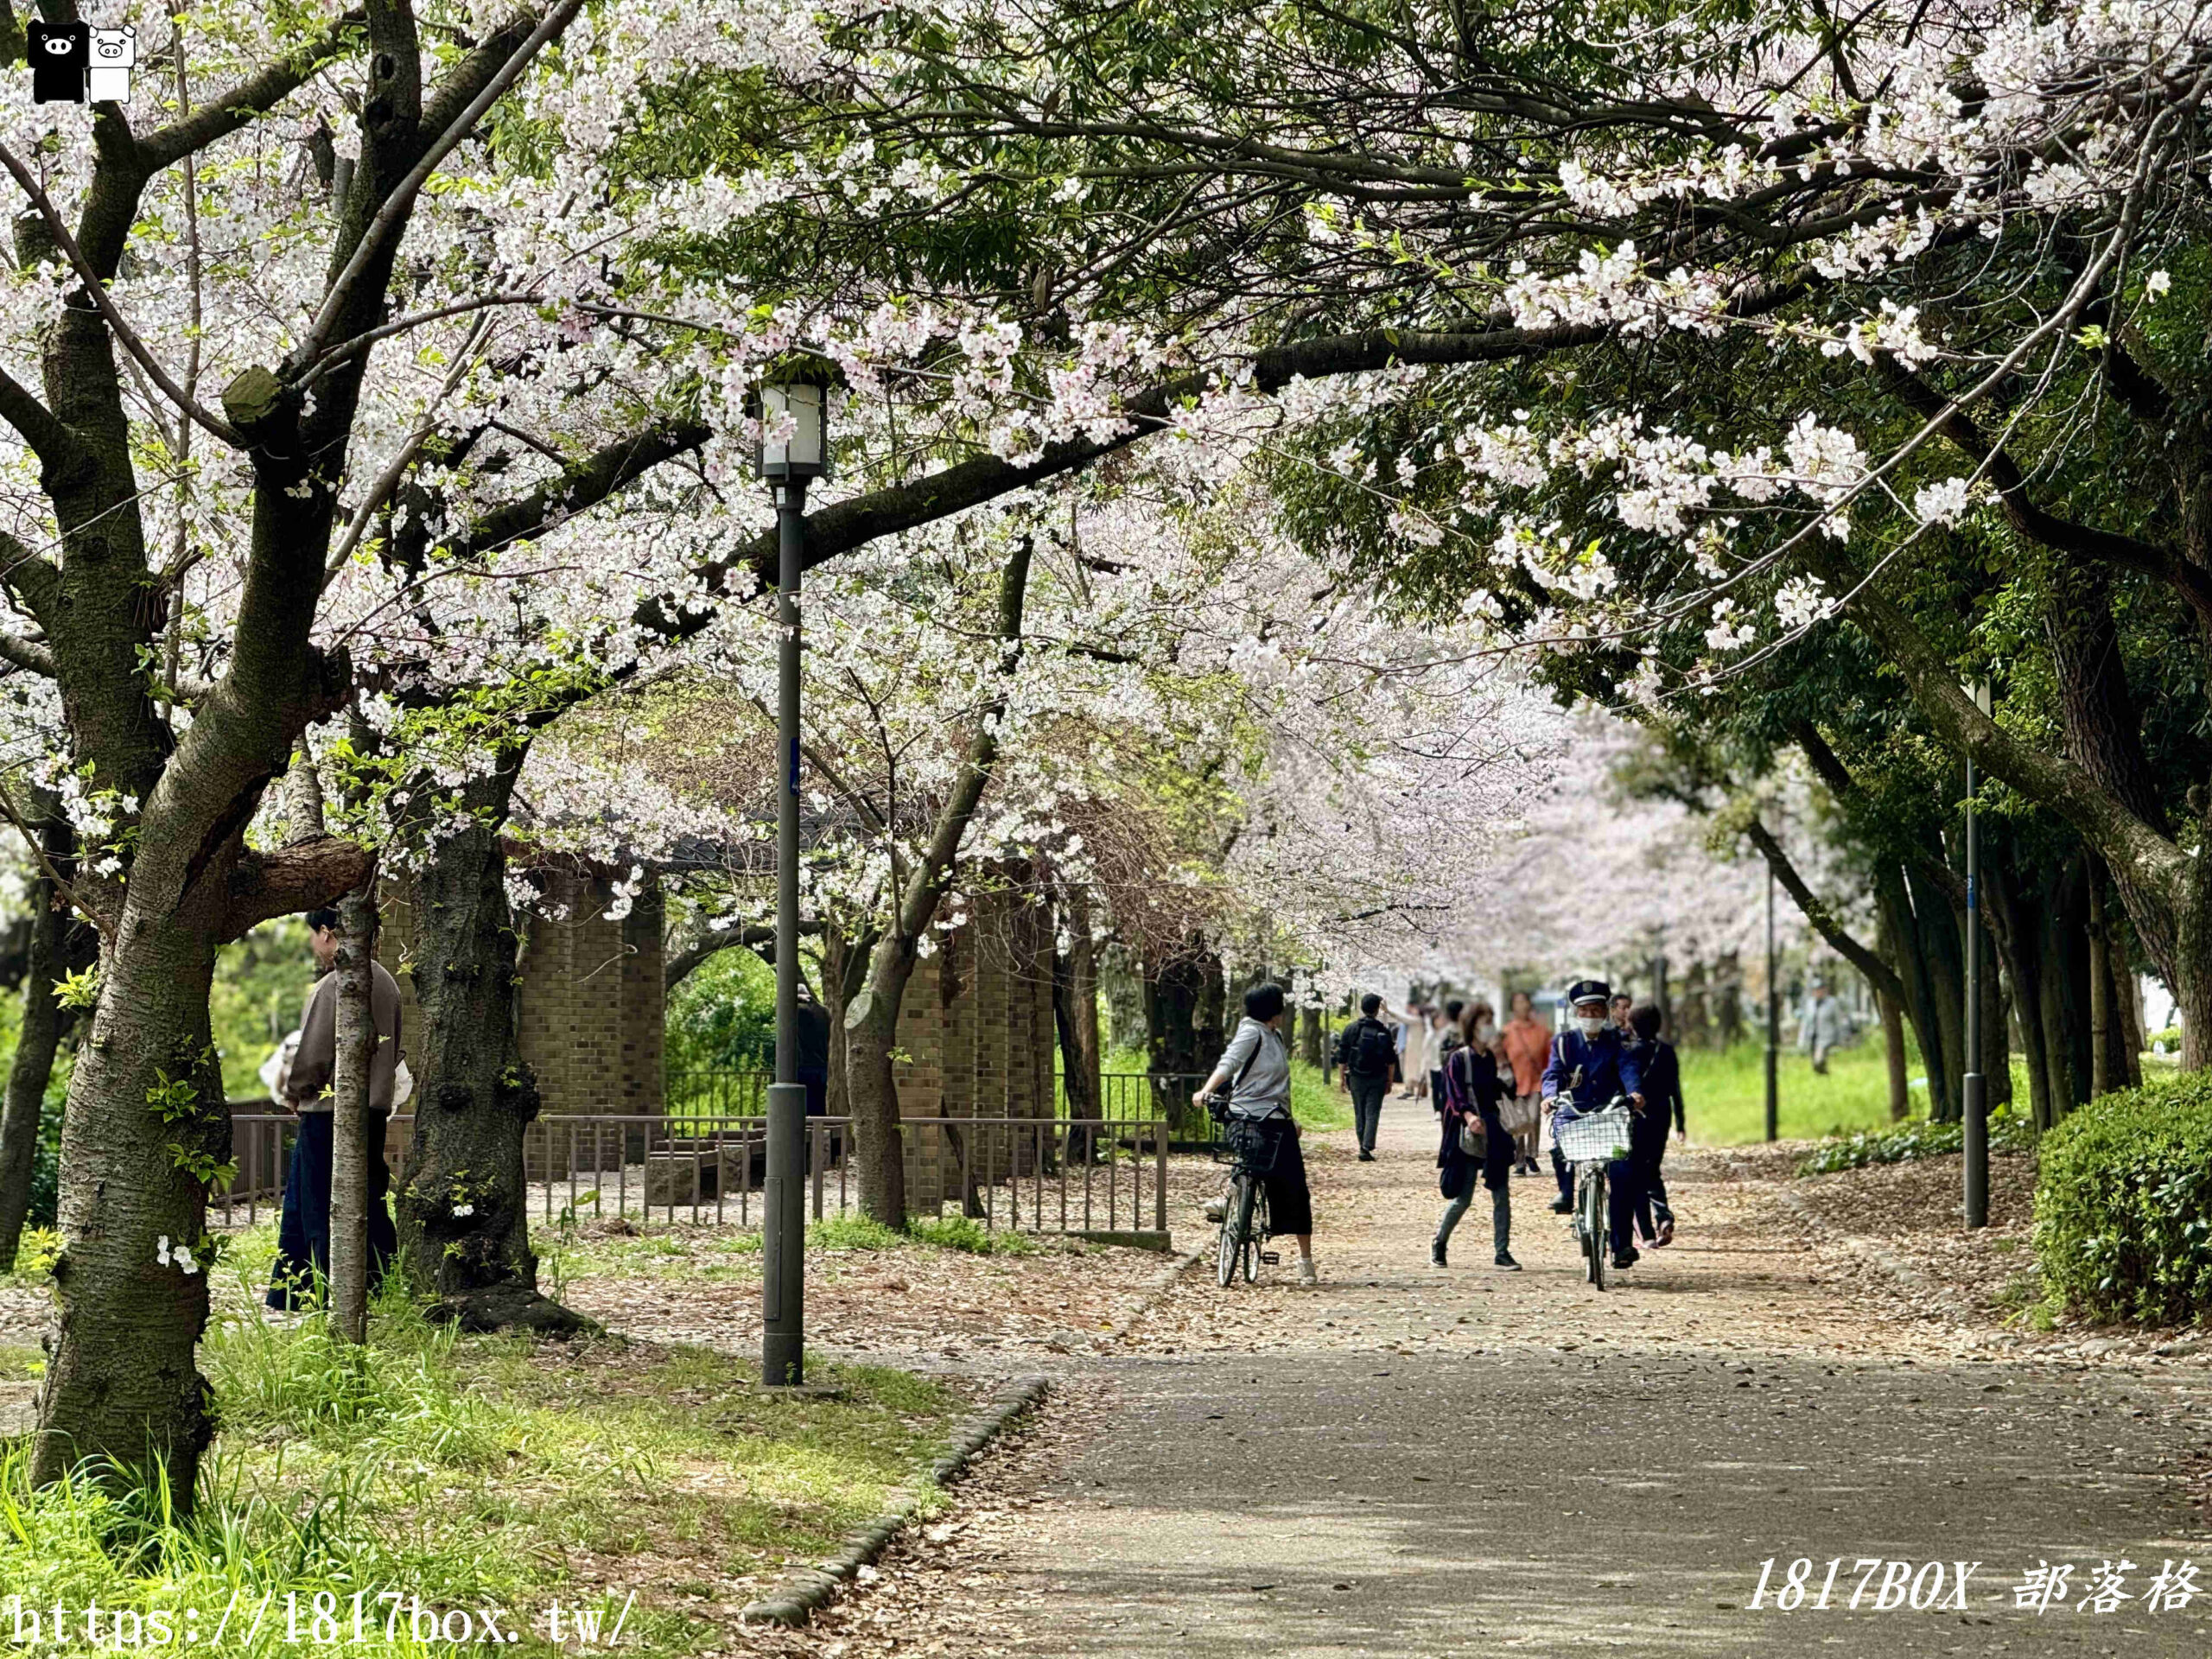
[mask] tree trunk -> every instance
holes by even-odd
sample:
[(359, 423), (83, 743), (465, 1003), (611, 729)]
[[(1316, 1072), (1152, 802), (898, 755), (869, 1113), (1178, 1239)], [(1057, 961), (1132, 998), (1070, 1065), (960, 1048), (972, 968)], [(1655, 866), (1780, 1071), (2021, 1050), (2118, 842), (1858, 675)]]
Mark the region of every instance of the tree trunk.
[(2115, 1085), (2113, 1063), (2115, 1053), (2113, 986), (2110, 944), (2101, 880), (2093, 868), (2090, 883), (2088, 948), (2089, 962), (2088, 994), (2091, 1034), (2091, 1097), (2110, 1093)]
[(328, 1301), (330, 1326), (341, 1341), (359, 1344), (366, 1340), (369, 1263), (367, 1121), (370, 1067), (378, 1043), (372, 1004), (372, 969), (378, 921), (374, 868), (366, 880), (339, 901), (340, 940), (334, 963), (336, 974), (335, 1059), (332, 1086), (332, 1154)]
[(60, 1225), (65, 1247), (54, 1270), (58, 1301), (33, 1463), (34, 1481), (48, 1484), (88, 1456), (111, 1459), (103, 1478), (118, 1486), (139, 1484), (159, 1465), (179, 1510), (190, 1507), (200, 1457), (214, 1429), (210, 1387), (196, 1370), (194, 1350), (208, 1314), (207, 1184), (230, 1156), (230, 1122), (210, 1031), (208, 998), (222, 925), (213, 899), (228, 883), (202, 882), (167, 913), (127, 899), (115, 942), (104, 949), (99, 1001), (72, 1076), (62, 1137)]
[(1071, 1000), (1074, 1021), (1077, 1058), (1086, 1082), (1088, 1096), (1094, 1106), (1103, 1108), (1103, 1045), (1099, 1015), (1099, 950), (1093, 933), (1090, 895), (1078, 890), (1067, 899), (1071, 938), (1069, 953)]
[[(75, 919), (53, 880), (42, 867), (30, 883), (22, 1007), (16, 1049), (10, 1063), (3, 1109), (0, 1109), (0, 1272), (12, 1270), (29, 1212), (36, 1151), (43, 1119), (44, 1103), (60, 1041), (74, 1017), (54, 996), (54, 982), (64, 974), (79, 971), (97, 961), (97, 938), (91, 928)], [(48, 797), (53, 809), (35, 822), (45, 861), (67, 880), (73, 869), (74, 836), (57, 798)]]
[(2006, 925), (1998, 931), (1998, 948), (2005, 977), (2011, 988), (2012, 1022), (2018, 1033), (2031, 1095), (2031, 1116), (2038, 1131), (2050, 1126), (2063, 1109), (2052, 1093), (2050, 1049), (2044, 1016), (2043, 935), (2028, 907), (2020, 901), (2005, 863), (1993, 861), (1983, 872), (1983, 889), (1992, 910), (2005, 916)]
[(823, 999), (829, 1022), (829, 1049), (825, 1089), (825, 1114), (841, 1118), (850, 1116), (849, 1062), (844, 1023), (848, 1010), (863, 986), (876, 935), (871, 928), (855, 939), (840, 930), (825, 926), (823, 936)]
[[(1941, 1065), (1930, 1065), (1931, 1121), (1956, 1122), (1961, 1113), (1959, 1083), (1963, 1075), (1963, 973), (1959, 924), (1946, 894), (1937, 890), (1932, 881), (1908, 866), (1904, 877), (1910, 899), (1911, 925), (1920, 952)], [(1942, 1086), (1939, 1094), (1935, 1088), (1940, 1076)]]
[(1147, 1069), (1152, 1077), (1155, 1114), (1170, 1125), (1171, 1138), (1185, 1141), (1204, 1138), (1188, 1096), (1206, 1069), (1200, 1060), (1196, 1018), (1203, 992), (1204, 967), (1195, 939), (1190, 948), (1154, 968), (1143, 981), (1147, 1033)]
[(1072, 950), (1055, 950), (1053, 961), (1053, 1010), (1056, 1036), (1059, 1050), (1061, 1077), (1070, 1119), (1091, 1119), (1100, 1116), (1096, 1076), (1086, 1052), (1078, 1016), (1079, 1000)]
[(861, 1214), (887, 1226), (904, 1230), (907, 1217), (904, 1149), (895, 1077), (896, 1022), (914, 961), (910, 942), (903, 950), (896, 938), (887, 936), (874, 951), (865, 987), (848, 1008), (846, 1016), (847, 1084), (857, 1168), (856, 1196)]
[(1207, 1071), (1226, 1045), (1226, 1010), (1229, 1001), (1225, 984), (1225, 966), (1217, 952), (1205, 948), (1198, 959), (1198, 998), (1193, 1017), (1195, 1062), (1191, 1070), (1201, 1072)]
[(1884, 1036), (1890, 1101), (1890, 1116), (1893, 1122), (1902, 1122), (1910, 1116), (1910, 1097), (1907, 1060), (1904, 1039), (1904, 1024), (1897, 1000), (1877, 992), (1876, 1000)]
[(2139, 1088), (2142, 1085), (2141, 1055), (2147, 1047), (2147, 1034), (2145, 1029), (2140, 983), (2128, 953), (2118, 947), (2111, 952), (2111, 963), (2115, 979), (2117, 1005), (2122, 1015), (2120, 1020), (2126, 1077), (2128, 1087)]
[(1100, 977), (1106, 1006), (1107, 1022), (1103, 1046), (1119, 1051), (1146, 1052), (1148, 1046), (1146, 1007), (1146, 977), (1141, 963), (1135, 960), (1128, 946), (1116, 942), (1102, 953)]
[(597, 1328), (590, 1321), (539, 1294), (528, 1236), (524, 1132), (542, 1103), (534, 1077), (519, 1058), (516, 1037), (517, 944), (500, 835), (519, 761), (517, 756), (497, 774), (468, 785), (462, 794), (468, 825), (437, 844), (412, 883), (412, 913), (416, 933), (410, 971), (422, 1017), (421, 1063), (408, 1179), (395, 1195), (397, 1232), (417, 1289), (439, 1300), (433, 1313), (473, 1331), (519, 1327), (557, 1336)]
[(1712, 1046), (1708, 995), (1708, 969), (1702, 959), (1692, 959), (1683, 974), (1675, 1011), (1676, 1035), (1675, 1045), (1678, 1049), (1704, 1049)]
[(1308, 1005), (1299, 1012), (1299, 1056), (1304, 1063), (1318, 1070), (1322, 1065), (1325, 1038), (1320, 1008)]
[(1002, 649), (1001, 677), (972, 728), (960, 766), (926, 843), (893, 895), (888, 925), (871, 953), (865, 987), (847, 1012), (848, 1073), (862, 1213), (882, 1224), (903, 1230), (906, 1224), (905, 1167), (894, 1071), (897, 1029), (903, 999), (918, 954), (918, 941), (933, 921), (952, 874), (959, 849), (994, 769), (1011, 681), (1020, 662), (1020, 643), (1034, 539), (1025, 535), (1012, 550), (1000, 581), (998, 634)]
[(1742, 998), (1742, 976), (1738, 953), (1732, 949), (1722, 953), (1716, 965), (1713, 994), (1713, 1039), (1716, 1047), (1725, 1052), (1742, 1041), (1745, 1033)]

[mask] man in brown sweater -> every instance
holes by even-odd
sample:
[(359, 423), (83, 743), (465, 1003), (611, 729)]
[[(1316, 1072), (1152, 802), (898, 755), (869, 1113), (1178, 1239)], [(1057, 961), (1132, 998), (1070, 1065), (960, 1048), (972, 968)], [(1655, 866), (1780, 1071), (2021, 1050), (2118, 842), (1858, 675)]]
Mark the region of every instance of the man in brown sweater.
[[(266, 1301), (276, 1309), (312, 1305), (328, 1271), (333, 1158), (333, 1086), (336, 1057), (338, 982), (333, 965), (340, 938), (337, 912), (324, 908), (307, 913), (310, 943), (321, 976), (307, 1001), (297, 1050), (280, 1087), (299, 1122), (284, 1193), (278, 1252)], [(374, 1282), (397, 1251), (396, 1231), (385, 1201), (391, 1179), (383, 1152), (400, 1053), (401, 1010), (399, 988), (382, 964), (371, 962), (371, 1014), (378, 1040), (370, 1063), (368, 1098), (363, 1121), (369, 1179), (367, 1199), (371, 1282)]]

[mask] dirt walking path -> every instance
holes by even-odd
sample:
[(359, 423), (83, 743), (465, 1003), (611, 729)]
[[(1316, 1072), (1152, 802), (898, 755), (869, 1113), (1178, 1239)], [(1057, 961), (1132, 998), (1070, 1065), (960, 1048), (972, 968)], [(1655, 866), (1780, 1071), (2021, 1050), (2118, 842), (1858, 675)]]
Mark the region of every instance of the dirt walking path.
[[(1445, 1272), (1426, 1262), (1437, 1209), (1427, 1108), (1393, 1102), (1375, 1164), (1354, 1163), (1344, 1135), (1312, 1138), (1323, 1285), (1301, 1292), (1287, 1274), (1226, 1293), (1192, 1274), (1105, 1357), (1067, 1356), (1054, 1408), (934, 1526), (894, 1550), (873, 1583), (803, 1634), (750, 1636), (758, 1650), (795, 1654), (1287, 1655), (1561, 1654), (1598, 1646), (1649, 1655), (2193, 1654), (2212, 1649), (2212, 1540), (2183, 1476), (2212, 1435), (2212, 1373), (2197, 1365), (2101, 1366), (2022, 1354), (1984, 1328), (1931, 1318), (1864, 1290), (1864, 1263), (1814, 1236), (1815, 1217), (1722, 1154), (1671, 1158), (1681, 1236), (1599, 1293), (1586, 1286), (1545, 1177), (1516, 1179), (1514, 1248), (1527, 1272), (1493, 1269), (1485, 1207), (1471, 1211)], [(2204, 1586), (2185, 1605), (2152, 1607), (2145, 1595), (2164, 1564), (2195, 1561)], [(1808, 1604), (1840, 1557), (1827, 1610), (1773, 1608), (1796, 1558), (1810, 1561)], [(2018, 1606), (2017, 1586), (2043, 1564), (2069, 1567), (2063, 1594), (2039, 1612)], [(2121, 1599), (2090, 1603), (2101, 1563), (2126, 1561)], [(1751, 1605), (1766, 1558), (1776, 1558), (1764, 1606)], [(1978, 1563), (1956, 1607), (1956, 1562)]]

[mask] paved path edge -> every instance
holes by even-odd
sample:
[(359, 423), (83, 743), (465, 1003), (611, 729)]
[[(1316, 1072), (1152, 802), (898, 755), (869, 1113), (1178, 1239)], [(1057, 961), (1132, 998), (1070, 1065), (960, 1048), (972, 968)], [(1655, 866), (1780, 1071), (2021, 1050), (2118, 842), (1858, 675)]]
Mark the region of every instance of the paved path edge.
[[(842, 1583), (855, 1577), (861, 1567), (872, 1565), (911, 1520), (925, 1496), (918, 1485), (897, 1491), (889, 1507), (846, 1536), (843, 1548), (817, 1566), (794, 1570), (778, 1581), (765, 1596), (741, 1610), (739, 1624), (795, 1626), (805, 1624), (814, 1611), (829, 1604)], [(957, 1480), (984, 1448), (1042, 1401), (1048, 1389), (1048, 1378), (1032, 1375), (1009, 1382), (956, 1433), (950, 1451), (932, 1465), (930, 1484), (941, 1488)]]

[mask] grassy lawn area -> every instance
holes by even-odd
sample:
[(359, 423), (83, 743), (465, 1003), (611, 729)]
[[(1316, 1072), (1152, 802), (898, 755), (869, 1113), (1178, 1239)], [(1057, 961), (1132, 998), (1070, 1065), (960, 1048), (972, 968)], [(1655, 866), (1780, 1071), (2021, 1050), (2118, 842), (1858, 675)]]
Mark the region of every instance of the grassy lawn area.
[[(1827, 1076), (1814, 1074), (1808, 1058), (1794, 1048), (1784, 1048), (1778, 1058), (1778, 1127), (1782, 1139), (1800, 1139), (1851, 1133), (1890, 1122), (1886, 1050), (1879, 1027), (1866, 1032), (1859, 1044), (1831, 1055)], [(1692, 1141), (1707, 1145), (1738, 1145), (1763, 1141), (1764, 1135), (1764, 1052), (1762, 1046), (1746, 1042), (1726, 1052), (1683, 1048), (1680, 1052), (1688, 1129)], [(1915, 1115), (1925, 1116), (1928, 1093), (1922, 1085), (1910, 1090)], [(1908, 1078), (1921, 1076), (1919, 1062), (1908, 1033)]]
[[(378, 1300), (369, 1350), (357, 1354), (329, 1341), (318, 1318), (280, 1325), (239, 1311), (265, 1276), (269, 1240), (249, 1234), (219, 1272), (230, 1317), (212, 1329), (201, 1351), (223, 1426), (205, 1471), (199, 1514), (180, 1523), (155, 1493), (116, 1501), (82, 1484), (33, 1492), (22, 1440), (0, 1452), (0, 1580), (29, 1606), (88, 1604), (144, 1613), (198, 1610), (202, 1644), (236, 1593), (238, 1609), (220, 1645), (225, 1656), (319, 1655), (334, 1638), (313, 1639), (314, 1597), (327, 1592), (351, 1635), (352, 1596), (365, 1592), (371, 1639), (347, 1651), (405, 1655), (454, 1649), (400, 1630), (386, 1641), (378, 1592), (416, 1592), (439, 1609), (504, 1608), (511, 1652), (550, 1655), (546, 1608), (598, 1610), (605, 1630), (628, 1604), (623, 1647), (658, 1656), (727, 1647), (738, 1610), (785, 1561), (816, 1560), (927, 1471), (969, 1403), (955, 1388), (899, 1370), (815, 1363), (809, 1379), (836, 1389), (835, 1396), (775, 1401), (753, 1392), (754, 1363), (702, 1347), (605, 1339), (569, 1344), (465, 1337), (427, 1325), (404, 1296)], [(247, 1613), (266, 1599), (270, 1612), (249, 1637)], [(296, 1597), (299, 1629), (286, 1630), (286, 1597)]]

